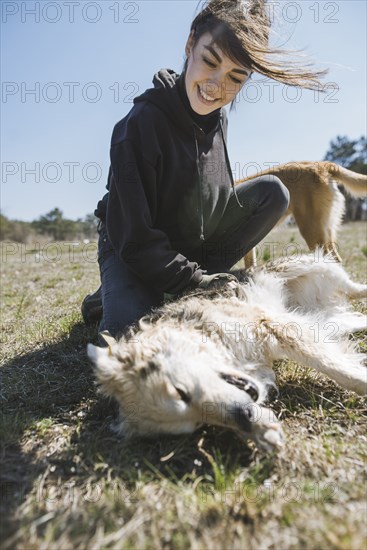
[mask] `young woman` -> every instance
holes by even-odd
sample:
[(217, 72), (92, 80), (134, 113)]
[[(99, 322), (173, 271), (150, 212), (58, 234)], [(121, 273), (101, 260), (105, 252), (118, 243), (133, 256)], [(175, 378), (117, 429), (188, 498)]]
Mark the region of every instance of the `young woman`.
[(321, 86), (318, 78), (327, 72), (304, 70), (288, 59), (288, 52), (281, 52), (287, 57), (283, 62), (271, 60), (278, 51), (269, 47), (269, 22), (263, 1), (244, 2), (224, 0), (212, 0), (197, 16), (192, 23), (185, 50), (187, 56), (181, 75), (170, 69), (161, 69), (153, 78), (154, 87), (134, 99), (134, 106), (126, 117), (115, 125), (112, 136), (110, 156), (111, 162), (107, 186), (108, 192), (98, 204), (95, 214), (99, 219), (98, 258), (102, 287), (84, 299), (82, 313), (86, 323), (100, 318), (99, 330), (107, 330), (116, 337), (129, 325), (163, 301), (165, 293), (176, 295), (190, 288), (206, 288), (221, 279), (230, 279), (229, 269), (266, 236), (288, 207), (288, 191), (276, 176), (259, 177), (235, 187), (226, 148), (227, 120), (224, 105), (231, 104), (254, 71), (287, 84), (317, 90)]

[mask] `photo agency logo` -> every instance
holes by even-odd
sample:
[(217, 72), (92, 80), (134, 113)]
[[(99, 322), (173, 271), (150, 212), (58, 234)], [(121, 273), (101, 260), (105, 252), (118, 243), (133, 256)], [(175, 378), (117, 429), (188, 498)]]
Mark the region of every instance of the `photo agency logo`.
[(202, 342), (205, 343), (212, 339), (214, 334), (220, 337), (221, 341), (226, 341), (231, 340), (236, 343), (244, 342), (256, 345), (259, 341), (259, 337), (266, 332), (280, 341), (295, 342), (300, 342), (305, 336), (315, 343), (336, 343), (340, 341), (343, 335), (341, 328), (336, 322), (332, 321), (319, 322), (317, 321), (310, 324), (306, 323), (300, 324), (295, 321), (284, 323), (269, 321), (260, 321), (244, 323), (223, 321), (223, 322), (211, 322), (204, 322), (202, 330)]
[(133, 103), (134, 97), (138, 95), (140, 91), (139, 86), (136, 82), (115, 82), (111, 84), (102, 84), (98, 82), (80, 82), (74, 81), (56, 82), (22, 81), (18, 82), (14, 81), (2, 81), (2, 103), (18, 102), (25, 103), (46, 103), (53, 104), (63, 102), (72, 104), (81, 101), (92, 104), (98, 103), (107, 97), (115, 103)]
[[(141, 91), (138, 83), (132, 81), (107, 83), (103, 84), (95, 81), (87, 82), (70, 81), (60, 82), (52, 81), (48, 82), (32, 81), (2, 81), (2, 103), (7, 103), (11, 101), (39, 103), (55, 103), (64, 102), (72, 104), (81, 101), (92, 104), (98, 103), (106, 98), (114, 103), (133, 104), (133, 100)], [(280, 100), (286, 103), (298, 103), (304, 97), (306, 92), (313, 94), (313, 103), (335, 104), (339, 102), (338, 96), (339, 88), (338, 84), (334, 82), (327, 82), (316, 90), (304, 90), (260, 77), (256, 80), (249, 80), (238, 92), (233, 101), (236, 104), (242, 101), (249, 103), (257, 103), (265, 99), (269, 104)], [(231, 92), (231, 85), (226, 84), (227, 93)], [(217, 87), (213, 86), (213, 91)]]
[(216, 498), (225, 504), (229, 504), (254, 503), (259, 502), (263, 504), (277, 501), (291, 504), (305, 502), (311, 503), (338, 502), (341, 498), (338, 485), (334, 482), (300, 484), (299, 482), (291, 481), (280, 483), (270, 479), (266, 479), (263, 483), (253, 481), (248, 479), (242, 480), (231, 483), (224, 482), (218, 483), (215, 491), (212, 484), (205, 481), (199, 485), (199, 489), (202, 502), (206, 503), (212, 499), (214, 494), (216, 494)]
[(86, 263), (96, 264), (98, 255), (98, 251), (95, 243), (87, 239), (81, 240), (56, 242), (52, 240), (48, 241), (34, 241), (30, 243), (19, 243), (11, 241), (2, 241), (0, 249), (0, 255), (2, 264), (11, 263), (39, 263), (54, 264), (62, 262), (66, 262), (75, 264)]
[(49, 2), (15, 1), (5, 1), (1, 3), (1, 11), (2, 23), (14, 22), (15, 21), (25, 24), (29, 23), (45, 23), (50, 24), (63, 23), (67, 22), (72, 24), (81, 21), (87, 24), (96, 24), (107, 20), (117, 24), (134, 24), (139, 23), (139, 3), (130, 1), (100, 2), (57, 1)]
[(334, 104), (339, 102), (338, 96), (339, 88), (337, 83), (331, 81), (319, 86), (317, 90), (306, 90), (267, 79), (261, 77), (257, 80), (252, 80), (245, 84), (234, 100), (236, 104), (244, 100), (247, 103), (257, 103), (264, 99), (269, 103), (274, 103), (280, 101), (291, 104), (300, 102), (306, 93), (312, 95), (314, 103)]
[(1, 164), (1, 182), (4, 184), (19, 183), (50, 183), (52, 184), (61, 182), (66, 183), (78, 183), (82, 182), (94, 184), (105, 180), (101, 165), (95, 162), (88, 162), (84, 164), (77, 161), (71, 161), (57, 162), (53, 161), (42, 163), (37, 161), (33, 162), (21, 161), (23, 162), (3, 161)]
[[(140, 23), (145, 3), (120, 1), (110, 2), (34, 2), (6, 1), (1, 4), (2, 23), (19, 22), (23, 24), (50, 24), (67, 23), (74, 24), (81, 21), (87, 25), (108, 22), (126, 25)], [(134, 98), (142, 92), (138, 83), (130, 81), (119, 81), (104, 83), (93, 81), (89, 82), (67, 81), (60, 82), (50, 81), (2, 81), (2, 103), (14, 102), (29, 103), (73, 103), (81, 101), (92, 104), (105, 100), (115, 103), (132, 105)], [(277, 37), (276, 47), (286, 48), (296, 26), (306, 23), (320, 27), (322, 25), (328, 26), (339, 23), (340, 7), (338, 2), (315, 2), (306, 0), (302, 2), (267, 2), (269, 17)], [(234, 98), (234, 104), (244, 101), (251, 104), (255, 104), (263, 100), (270, 103), (281, 102), (292, 104), (312, 95), (313, 103), (338, 104), (339, 85), (334, 82), (324, 82), (316, 89), (311, 91), (288, 85), (266, 78), (261, 75), (255, 75), (247, 80)], [(227, 93), (237, 92), (239, 86), (229, 81), (224, 83)], [(214, 96), (219, 90), (214, 82), (210, 91)]]
[[(109, 2), (79, 2), (75, 1), (57, 2), (6, 1), (1, 3), (1, 19), (3, 25), (8, 23), (35, 24), (46, 24), (46, 25), (83, 23), (87, 25), (111, 23), (122, 25), (135, 25), (139, 23), (141, 6), (136, 2), (125, 2), (121, 1)], [(35, 81), (6, 81), (2, 80), (1, 99), (2, 103), (14, 102), (29, 103), (46, 103), (50, 104), (63, 102), (72, 104), (79, 101), (94, 104), (106, 99), (116, 103), (123, 103), (132, 104), (134, 97), (140, 93), (139, 85), (134, 82), (116, 82), (102, 83), (93, 81), (89, 82), (69, 81), (58, 82), (54, 81), (47, 82)]]
[[(120, 502), (131, 503), (138, 502), (137, 489), (133, 489), (119, 480), (109, 482), (108, 487), (103, 483), (89, 481), (85, 483), (78, 484), (73, 480), (63, 483), (59, 481), (53, 483), (49, 478), (47, 481), (35, 482), (31, 498), (34, 503), (52, 505), (59, 503), (66, 505), (89, 503), (96, 503), (105, 498), (111, 499), (116, 503)], [(21, 482), (12, 480), (0, 482), (0, 490), (3, 503), (22, 502), (27, 494), (27, 485)], [(48, 471), (51, 473), (58, 472), (59, 468), (56, 464), (51, 464)], [(77, 463), (70, 467), (70, 473), (75, 474), (78, 469)], [(137, 468), (141, 465), (139, 462), (135, 460), (134, 467)]]
[[(270, 1), (266, 3), (267, 12), (271, 27), (271, 43), (276, 49), (296, 50), (293, 40), (296, 29), (306, 25), (315, 29), (316, 33), (322, 32), (327, 33), (330, 26), (340, 23), (340, 2), (303, 0), (302, 2), (284, 2)], [(292, 104), (298, 102), (311, 96), (314, 103), (334, 104), (339, 102), (338, 96), (339, 88), (337, 82), (323, 82), (314, 90), (305, 89), (295, 86), (286, 85), (258, 74), (247, 81), (237, 95), (234, 101), (235, 105), (242, 101), (252, 104), (264, 100), (270, 103), (280, 102)]]

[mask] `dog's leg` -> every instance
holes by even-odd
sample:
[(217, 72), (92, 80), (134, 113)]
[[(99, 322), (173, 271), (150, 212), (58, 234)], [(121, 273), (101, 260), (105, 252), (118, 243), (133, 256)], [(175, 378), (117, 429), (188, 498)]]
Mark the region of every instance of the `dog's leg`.
[(287, 292), (289, 305), (294, 306), (299, 306), (306, 309), (314, 309), (320, 310), (331, 305), (336, 306), (340, 305), (347, 299), (362, 299), (367, 297), (367, 285), (353, 282), (343, 267), (329, 256), (323, 257), (320, 250), (316, 250), (315, 254), (308, 254), (295, 259), (294, 261), (285, 260), (276, 262), (265, 266), (267, 271), (276, 273), (277, 277), (286, 280), (285, 284), (285, 288)]
[(331, 208), (327, 211), (327, 216), (324, 221), (325, 231), (327, 235), (326, 242), (323, 247), (324, 255), (330, 254), (337, 262), (341, 263), (342, 260), (338, 250), (337, 240), (337, 236), (345, 210), (345, 205), (346, 201), (345, 198), (339, 189), (336, 182), (329, 179), (329, 187), (332, 192), (332, 203)]
[(275, 358), (287, 358), (295, 361), (305, 366), (313, 368), (329, 377), (344, 388), (355, 392), (361, 395), (367, 395), (367, 368), (363, 363), (365, 355), (356, 352), (353, 344), (344, 338), (337, 339), (338, 334), (331, 334), (329, 326), (319, 326), (316, 318), (309, 317), (310, 325), (302, 316), (290, 315), (280, 323), (275, 323), (267, 328), (276, 338), (278, 349), (274, 351)]
[[(331, 253), (334, 259), (339, 262), (342, 261), (337, 248), (336, 238), (338, 229), (340, 225), (344, 210), (345, 199), (342, 194), (338, 189), (336, 185), (331, 184), (329, 185), (325, 182), (321, 188), (323, 194), (316, 193), (308, 195), (305, 199), (304, 204), (294, 204), (293, 209), (293, 214), (301, 234), (305, 240), (310, 250), (314, 251), (317, 247), (321, 247), (325, 254)], [(310, 220), (310, 211), (312, 214), (312, 220)]]
[(257, 263), (256, 258), (256, 247), (255, 247), (249, 251), (244, 257), (244, 261), (245, 269), (248, 269), (252, 267), (256, 267)]
[(323, 249), (325, 255), (329, 254), (338, 262), (342, 263), (342, 259), (337, 249), (337, 246), (336, 239), (332, 237), (328, 238), (328, 242), (324, 245)]
[(344, 305), (348, 310), (350, 307), (346, 300), (361, 299), (367, 298), (367, 285), (353, 282), (342, 268), (336, 269), (340, 266), (334, 266), (330, 265), (329, 269), (324, 269), (314, 273), (310, 273), (287, 280), (285, 287), (287, 291), (290, 305), (294, 305), (311, 310), (321, 310)]

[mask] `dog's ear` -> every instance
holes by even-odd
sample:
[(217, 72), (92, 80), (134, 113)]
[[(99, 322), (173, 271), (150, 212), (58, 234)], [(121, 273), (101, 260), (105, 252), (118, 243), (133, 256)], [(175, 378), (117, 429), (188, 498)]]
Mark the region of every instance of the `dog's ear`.
[(88, 343), (87, 346), (87, 354), (89, 358), (93, 363), (97, 365), (101, 358), (102, 359), (105, 355), (110, 355), (109, 351), (110, 352), (109, 348), (101, 348), (90, 343)]
[(112, 353), (110, 347), (99, 347), (89, 343), (87, 346), (87, 354), (89, 358), (95, 365), (94, 371), (97, 383), (101, 387), (104, 394), (111, 396), (115, 396), (119, 392), (124, 381), (124, 365), (121, 356), (117, 353)]
[(90, 360), (94, 363), (96, 367), (101, 368), (110, 368), (112, 364), (118, 363), (117, 359), (113, 353), (110, 346), (106, 347), (99, 347), (89, 343), (87, 345), (87, 354)]
[(106, 357), (112, 357), (115, 355), (114, 352), (116, 349), (117, 342), (115, 338), (110, 334), (108, 330), (99, 332), (99, 334), (108, 345), (107, 347), (98, 347), (91, 344), (87, 344), (87, 354), (89, 358), (97, 367), (102, 366), (106, 363)]
[(104, 330), (103, 332), (102, 330), (99, 334), (105, 341), (108, 345), (110, 349), (117, 343), (117, 340), (112, 336), (108, 330)]

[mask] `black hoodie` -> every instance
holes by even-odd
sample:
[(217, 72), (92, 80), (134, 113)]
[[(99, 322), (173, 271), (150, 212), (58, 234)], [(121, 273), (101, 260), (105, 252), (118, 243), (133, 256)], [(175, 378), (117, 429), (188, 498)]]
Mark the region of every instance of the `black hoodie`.
[(115, 125), (112, 136), (110, 156), (111, 162), (107, 186), (109, 191), (98, 205), (95, 214), (105, 222), (109, 239), (120, 258), (145, 282), (158, 290), (174, 294), (189, 286), (194, 286), (200, 282), (203, 272), (195, 261), (190, 261), (189, 252), (203, 246), (217, 226), (225, 210), (233, 183), (225, 142), (227, 127), (226, 113), (224, 109), (218, 109), (208, 115), (200, 116), (192, 110), (185, 90), (184, 73), (179, 75), (170, 69), (161, 69), (153, 78), (153, 87), (134, 99), (134, 105), (129, 114)]

